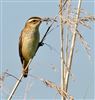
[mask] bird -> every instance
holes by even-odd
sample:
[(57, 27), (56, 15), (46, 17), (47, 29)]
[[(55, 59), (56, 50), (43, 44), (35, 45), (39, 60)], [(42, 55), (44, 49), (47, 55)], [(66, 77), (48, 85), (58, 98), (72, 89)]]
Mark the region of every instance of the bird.
[(30, 59), (34, 59), (33, 58), (35, 55), (37, 48), (38, 47), (40, 38), (39, 27), (41, 25), (42, 21), (43, 20), (39, 17), (30, 17), (26, 22), (24, 27), (20, 34), (19, 41), (19, 54), (20, 58), (23, 68), (22, 73), (24, 78), (26, 78), (28, 75), (28, 73), (29, 65), (26, 69), (27, 64), (28, 64)]

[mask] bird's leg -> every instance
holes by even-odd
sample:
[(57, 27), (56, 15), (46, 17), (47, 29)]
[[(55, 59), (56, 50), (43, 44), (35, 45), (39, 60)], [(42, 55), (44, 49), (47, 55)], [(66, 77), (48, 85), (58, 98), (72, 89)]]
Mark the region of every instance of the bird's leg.
[(39, 45), (39, 47), (44, 45), (44, 43), (43, 42), (39, 42), (38, 47)]

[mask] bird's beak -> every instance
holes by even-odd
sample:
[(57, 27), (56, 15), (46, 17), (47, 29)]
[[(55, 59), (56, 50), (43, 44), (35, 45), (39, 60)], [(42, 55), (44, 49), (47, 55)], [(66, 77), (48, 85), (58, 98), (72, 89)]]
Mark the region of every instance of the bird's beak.
[(44, 17), (43, 19), (42, 17), (41, 22), (43, 22), (47, 21)]
[(50, 20), (49, 18), (42, 18), (41, 20), (42, 22), (46, 22)]
[(44, 22), (48, 22), (51, 21), (49, 22), (53, 21), (57, 22), (57, 20), (55, 19), (46, 18), (42, 18), (41, 21)]

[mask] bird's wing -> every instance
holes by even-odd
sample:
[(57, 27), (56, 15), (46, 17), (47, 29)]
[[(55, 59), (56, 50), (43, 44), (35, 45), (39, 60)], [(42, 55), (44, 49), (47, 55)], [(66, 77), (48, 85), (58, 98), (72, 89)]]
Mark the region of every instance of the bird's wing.
[(22, 35), (23, 31), (22, 31), (20, 36), (19, 39), (19, 54), (22, 65), (23, 64), (23, 60), (24, 60), (22, 53)]

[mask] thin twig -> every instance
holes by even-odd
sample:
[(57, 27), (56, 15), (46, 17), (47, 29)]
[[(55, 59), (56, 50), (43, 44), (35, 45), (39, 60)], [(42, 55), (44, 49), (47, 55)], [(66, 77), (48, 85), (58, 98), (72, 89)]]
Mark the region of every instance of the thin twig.
[(55, 89), (59, 94), (67, 99), (71, 97), (73, 96), (71, 96), (66, 92), (63, 90), (53, 82), (49, 80), (44, 80), (46, 79), (36, 76), (32, 75), (28, 75), (36, 79), (41, 81), (42, 82), (48, 87)]
[[(73, 34), (72, 39), (71, 45), (69, 58), (68, 61), (68, 65), (67, 65), (69, 70), (71, 70), (72, 61), (73, 57), (73, 54), (75, 46), (76, 36), (76, 32), (78, 25), (78, 20), (80, 13), (81, 4), (82, 0), (79, 0), (78, 6), (77, 13), (75, 21), (75, 26)], [(66, 88), (66, 92), (68, 88), (69, 79), (70, 73), (68, 71), (66, 74), (65, 80)]]
[(18, 78), (11, 74), (7, 72), (4, 72), (5, 74), (14, 78), (18, 80), (20, 80)]
[[(18, 79), (11, 93), (8, 98), (8, 100), (11, 100), (13, 95), (14, 95), (14, 94), (20, 83), (23, 77), (23, 74), (21, 74), (19, 80)], [(32, 60), (33, 59), (30, 59), (25, 69), (26, 70), (30, 64)]]
[(91, 56), (90, 54), (91, 48), (90, 47), (83, 37), (81, 33), (77, 30), (77, 33), (80, 40), (86, 51), (90, 59)]
[[(64, 79), (65, 81), (64, 72), (64, 48), (63, 50), (64, 46), (64, 33), (63, 24), (63, 20), (61, 16), (63, 16), (62, 12), (63, 12), (62, 2), (64, 1), (60, 0), (59, 0), (60, 2), (59, 6), (60, 12), (59, 14), (60, 18), (60, 52), (61, 60), (60, 58), (61, 62), (61, 90), (64, 90)], [(63, 95), (61, 98), (61, 100), (64, 100), (65, 99)]]
[[(66, 66), (68, 61), (69, 48), (69, 32), (70, 26), (69, 24), (67, 28), (66, 39)], [(68, 18), (69, 20), (71, 10), (71, 6), (70, 8), (71, 4), (70, 6), (71, 0), (68, 0), (68, 6), (67, 4), (68, 8)], [(64, 72), (65, 75), (63, 76), (66, 76), (67, 66), (66, 67), (64, 70), (65, 70), (65, 74)]]
[(11, 93), (8, 98), (8, 100), (11, 100), (13, 95), (14, 95), (15, 92), (21, 81), (23, 77), (23, 75), (22, 73), (19, 79), (19, 81), (18, 79)]

